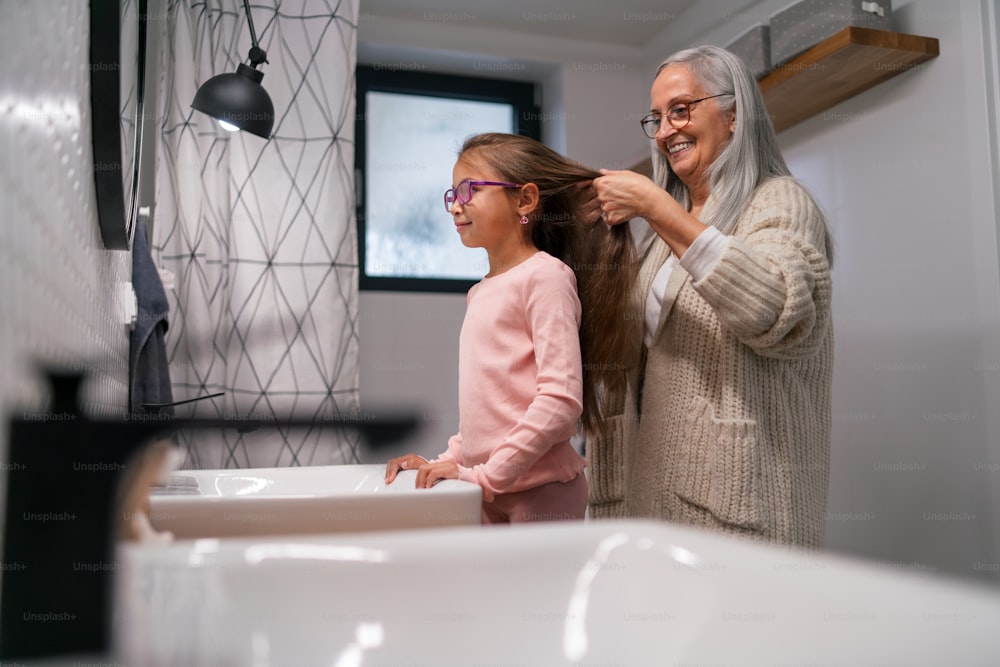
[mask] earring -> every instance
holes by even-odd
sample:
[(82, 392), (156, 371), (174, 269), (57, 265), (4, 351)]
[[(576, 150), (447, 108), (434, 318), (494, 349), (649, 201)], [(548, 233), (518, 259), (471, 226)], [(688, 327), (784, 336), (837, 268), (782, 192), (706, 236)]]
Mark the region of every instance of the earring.
[(527, 217), (528, 216), (522, 215), (520, 219), (520, 224), (524, 225), (528, 224), (529, 221)]

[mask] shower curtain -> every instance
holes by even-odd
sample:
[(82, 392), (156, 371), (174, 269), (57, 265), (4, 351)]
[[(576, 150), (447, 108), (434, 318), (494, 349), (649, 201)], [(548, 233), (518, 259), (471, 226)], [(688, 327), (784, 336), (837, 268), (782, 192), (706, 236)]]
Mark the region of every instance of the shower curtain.
[[(199, 85), (215, 74), (235, 71), (238, 63), (246, 60), (252, 41), (240, 0), (184, 0), (168, 2), (160, 67), (157, 112), (159, 127), (152, 245), (171, 303), (167, 344), (174, 401), (223, 392), (224, 396), (179, 407), (177, 415), (253, 419), (266, 423), (285, 416), (312, 417), (358, 416), (357, 262), (353, 180), (354, 86), (358, 1), (256, 0), (250, 4), (258, 40), (268, 56), (262, 83), (275, 105), (275, 122), (271, 140), (221, 129), (215, 121), (189, 107)], [(287, 430), (273, 427), (240, 434), (237, 429), (179, 434), (187, 468), (264, 467), (358, 462), (358, 436), (331, 427)]]

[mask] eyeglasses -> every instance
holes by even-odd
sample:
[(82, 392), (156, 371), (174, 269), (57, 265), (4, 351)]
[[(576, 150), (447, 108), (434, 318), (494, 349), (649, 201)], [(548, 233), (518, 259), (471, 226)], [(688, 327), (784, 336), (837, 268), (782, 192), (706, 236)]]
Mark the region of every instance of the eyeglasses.
[(447, 189), (444, 195), (444, 203), (446, 211), (450, 212), (453, 204), (456, 201), (463, 206), (469, 202), (474, 194), (473, 187), (484, 186), (495, 186), (509, 188), (522, 187), (524, 184), (519, 184), (479, 180), (464, 180), (455, 187)]
[[(676, 103), (667, 110), (666, 115), (667, 120), (672, 127), (679, 130), (684, 128), (689, 124), (691, 119), (690, 114), (691, 107), (700, 102), (729, 94), (723, 93), (685, 102)], [(639, 121), (646, 136), (652, 139), (655, 138), (661, 126), (661, 114), (651, 113)]]

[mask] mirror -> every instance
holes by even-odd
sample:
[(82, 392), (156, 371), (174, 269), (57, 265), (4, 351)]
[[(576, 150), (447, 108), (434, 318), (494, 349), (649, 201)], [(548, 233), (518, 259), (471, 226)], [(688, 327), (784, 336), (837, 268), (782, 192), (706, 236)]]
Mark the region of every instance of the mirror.
[(117, 2), (92, 2), (90, 9), (91, 118), (98, 220), (104, 245), (107, 249), (128, 250), (131, 246), (138, 209), (139, 171), (142, 129), (147, 15), (147, 0), (121, 0)]

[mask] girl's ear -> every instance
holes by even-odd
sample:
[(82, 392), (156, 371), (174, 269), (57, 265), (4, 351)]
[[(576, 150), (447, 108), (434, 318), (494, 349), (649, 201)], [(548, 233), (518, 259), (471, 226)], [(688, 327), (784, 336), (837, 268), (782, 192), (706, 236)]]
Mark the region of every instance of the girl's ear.
[(518, 198), (517, 207), (519, 215), (527, 215), (536, 209), (539, 205), (540, 195), (537, 185), (533, 183), (529, 183), (521, 187)]

